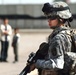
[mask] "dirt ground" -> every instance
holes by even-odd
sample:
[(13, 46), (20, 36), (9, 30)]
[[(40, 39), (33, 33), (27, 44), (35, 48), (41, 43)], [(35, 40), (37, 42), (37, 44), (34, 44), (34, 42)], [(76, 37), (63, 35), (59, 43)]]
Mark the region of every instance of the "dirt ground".
[[(40, 43), (47, 41), (47, 38), (50, 33), (50, 30), (49, 32), (44, 30), (45, 31), (34, 32), (36, 31), (32, 32), (31, 31), (29, 32), (25, 31), (27, 32), (20, 32), (21, 37), (20, 38), (19, 51), (18, 50), (19, 58), (19, 62), (15, 63), (13, 63), (14, 59), (14, 55), (13, 50), (11, 46), (11, 42), (10, 40), (10, 44), (8, 52), (8, 59), (7, 57), (8, 63), (0, 62), (0, 75), (19, 75), (19, 74), (25, 66), (26, 64), (27, 58), (28, 60), (28, 55), (32, 52), (36, 52), (38, 50)], [(27, 75), (37, 75), (37, 69), (36, 69), (29, 74)]]

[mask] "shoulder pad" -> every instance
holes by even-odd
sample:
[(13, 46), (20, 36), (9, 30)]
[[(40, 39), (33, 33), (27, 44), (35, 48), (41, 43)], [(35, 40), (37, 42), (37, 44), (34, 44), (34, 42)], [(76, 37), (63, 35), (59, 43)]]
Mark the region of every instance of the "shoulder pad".
[(70, 33), (71, 35), (70, 30), (64, 30), (59, 33), (61, 33), (70, 35)]
[(70, 35), (70, 33), (71, 35), (70, 30), (66, 30), (66, 32), (65, 30), (66, 34)]

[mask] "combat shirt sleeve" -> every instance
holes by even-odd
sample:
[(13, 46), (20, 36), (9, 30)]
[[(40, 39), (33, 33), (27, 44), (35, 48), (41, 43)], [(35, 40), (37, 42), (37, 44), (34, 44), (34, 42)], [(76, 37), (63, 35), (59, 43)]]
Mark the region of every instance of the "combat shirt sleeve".
[[(63, 69), (63, 66), (64, 66), (63, 44), (64, 45), (64, 41), (62, 41), (64, 39), (58, 35), (53, 38), (52, 40), (49, 40), (50, 41), (50, 44), (49, 44), (50, 46), (49, 47), (48, 55), (49, 55), (47, 60), (37, 60), (36, 65), (37, 68), (54, 69), (55, 68)], [(62, 42), (61, 42), (62, 41)]]

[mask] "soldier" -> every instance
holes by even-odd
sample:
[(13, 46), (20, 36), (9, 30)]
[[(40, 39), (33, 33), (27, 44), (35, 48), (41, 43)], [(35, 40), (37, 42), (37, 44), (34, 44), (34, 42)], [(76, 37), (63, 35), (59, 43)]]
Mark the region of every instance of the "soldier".
[[(53, 30), (52, 34), (49, 35), (48, 40), (49, 47), (47, 57), (44, 59), (43, 60), (39, 59), (36, 61), (36, 63), (31, 66), (30, 70), (33, 70), (35, 67), (39, 69), (43, 69), (42, 70), (41, 74), (38, 75), (49, 75), (47, 74), (51, 75), (55, 75), (59, 74), (58, 71), (61, 71), (62, 72), (62, 74), (67, 75), (69, 75), (70, 66), (69, 65), (71, 64), (67, 65), (63, 63), (65, 63), (64, 58), (66, 59), (67, 58), (68, 62), (69, 63), (73, 62), (68, 58), (70, 57), (67, 57), (65, 57), (66, 55), (67, 52), (71, 52), (71, 46), (72, 46), (71, 42), (71, 38), (69, 34), (70, 33), (70, 29), (69, 27), (65, 27), (65, 23), (69, 23), (68, 24), (73, 20), (72, 15), (70, 9), (66, 3), (64, 2), (59, 1), (61, 2), (56, 2), (52, 4), (48, 3), (45, 3), (42, 9), (42, 10), (44, 14), (47, 18), (48, 19), (48, 23), (51, 29), (53, 29)], [(64, 69), (64, 65), (67, 69), (66, 73), (63, 73), (62, 71)]]

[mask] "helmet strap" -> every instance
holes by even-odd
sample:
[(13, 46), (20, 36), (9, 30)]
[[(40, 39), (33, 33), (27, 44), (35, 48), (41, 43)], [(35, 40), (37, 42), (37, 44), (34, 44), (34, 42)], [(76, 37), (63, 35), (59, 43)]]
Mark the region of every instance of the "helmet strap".
[(70, 26), (71, 28), (71, 25), (69, 21), (70, 20), (67, 20), (69, 28)]
[(58, 18), (59, 24), (60, 26), (60, 24), (64, 24), (64, 20), (60, 18)]

